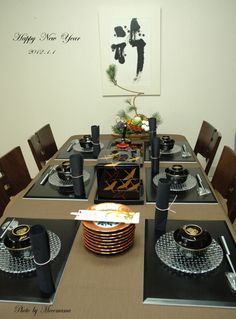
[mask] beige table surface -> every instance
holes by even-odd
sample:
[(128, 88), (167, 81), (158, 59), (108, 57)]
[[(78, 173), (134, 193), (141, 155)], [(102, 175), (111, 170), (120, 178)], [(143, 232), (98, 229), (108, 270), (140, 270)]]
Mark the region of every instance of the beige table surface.
[[(145, 218), (154, 218), (154, 204), (147, 204), (143, 205), (131, 205), (132, 209), (141, 213), (140, 223), (136, 226), (134, 246), (125, 253), (114, 256), (102, 256), (91, 253), (83, 245), (81, 237), (82, 226), (77, 233), (60, 282), (53, 305), (48, 306), (35, 304), (0, 303), (1, 318), (54, 318), (83, 319), (121, 319), (125, 318), (144, 319), (179, 318), (183, 319), (206, 318), (236, 318), (236, 309), (231, 309), (200, 307), (192, 307), (160, 305), (143, 305), (143, 298), (144, 239), (144, 228)], [(93, 203), (96, 188), (96, 180), (91, 191), (88, 201), (26, 199), (22, 198), (34, 181), (11, 201), (0, 221), (2, 223), (7, 216), (54, 219), (73, 219), (69, 212), (88, 207)], [(173, 204), (172, 208), (177, 212), (175, 213), (169, 212), (168, 219), (205, 220), (226, 220), (235, 240), (236, 237), (232, 227), (221, 205), (217, 204)], [(198, 162), (188, 165), (194, 167), (199, 166)], [(48, 164), (57, 163), (53, 158)], [(39, 178), (43, 171), (41, 171), (35, 179)], [(176, 140), (183, 138), (176, 135)], [(144, 167), (150, 165), (144, 163)], [(89, 164), (94, 165), (94, 162)]]

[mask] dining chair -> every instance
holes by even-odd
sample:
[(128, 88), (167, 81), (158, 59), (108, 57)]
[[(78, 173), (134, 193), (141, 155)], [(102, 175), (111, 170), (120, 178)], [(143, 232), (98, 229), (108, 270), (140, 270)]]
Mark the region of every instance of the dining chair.
[(223, 198), (220, 200), (223, 200), (223, 206), (226, 199), (227, 210), (229, 218), (233, 224), (236, 217), (236, 154), (229, 146), (224, 146), (223, 150), (218, 163), (212, 179), (212, 184), (215, 190), (217, 190)]
[(31, 182), (31, 178), (28, 169), (22, 152), (20, 146), (17, 146), (6, 154), (0, 158), (0, 174), (1, 172), (0, 180), (7, 195), (10, 197), (15, 195), (22, 190)]
[(10, 198), (6, 192), (3, 185), (0, 180), (0, 217), (2, 216), (6, 207), (10, 200)]
[(203, 156), (206, 160), (206, 162), (205, 173), (208, 174), (214, 159), (216, 153), (220, 142), (222, 137), (220, 132), (214, 127), (209, 123), (207, 121), (203, 121), (202, 125), (200, 129), (198, 137), (194, 148), (194, 152), (196, 156), (199, 154)]
[(46, 124), (27, 140), (30, 147), (32, 153), (39, 170), (41, 170), (46, 163), (58, 150), (50, 125), (51, 124)]

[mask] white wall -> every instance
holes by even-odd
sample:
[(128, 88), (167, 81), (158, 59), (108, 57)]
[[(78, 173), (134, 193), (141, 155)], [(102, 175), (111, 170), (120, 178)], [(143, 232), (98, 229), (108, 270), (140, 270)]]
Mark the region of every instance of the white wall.
[[(50, 123), (59, 147), (71, 134), (88, 133), (92, 124), (99, 124), (102, 133), (110, 133), (116, 112), (125, 106), (124, 97), (102, 97), (101, 74), (99, 54), (98, 12), (101, 6), (111, 6), (111, 13), (117, 1), (111, 0), (93, 0), (89, 1), (75, 0), (0, 0), (0, 114), (1, 118), (0, 131), (0, 156), (18, 144), (21, 147), (33, 177), (37, 170), (27, 143), (27, 138), (44, 124)], [(161, 8), (161, 96), (140, 97), (137, 101), (139, 111), (149, 115), (158, 110), (162, 114), (163, 122), (159, 129), (159, 133), (177, 133), (186, 135), (193, 147), (203, 119), (207, 120), (220, 130), (223, 136), (220, 149), (217, 154), (218, 159), (224, 143), (234, 148), (234, 141), (236, 117), (236, 91), (235, 87), (236, 61), (236, 21), (235, 17), (236, 7), (236, 0), (153, 0), (145, 1), (119, 0), (122, 5), (132, 4), (134, 8), (139, 5), (159, 4)], [(77, 44), (63, 45), (59, 42), (51, 44), (24, 45), (12, 40), (14, 32), (25, 32), (34, 34), (45, 31), (60, 34), (67, 31), (81, 37)], [(30, 48), (40, 49), (42, 48), (56, 50), (55, 54), (47, 55), (27, 54)]]

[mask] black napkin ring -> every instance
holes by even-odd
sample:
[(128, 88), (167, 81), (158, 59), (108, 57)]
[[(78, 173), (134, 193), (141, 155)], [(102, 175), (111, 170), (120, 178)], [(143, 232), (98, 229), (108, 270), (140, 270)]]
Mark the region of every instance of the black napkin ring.
[(74, 176), (71, 177), (75, 179), (83, 177), (83, 173), (82, 175)]
[(33, 259), (34, 263), (39, 266), (43, 266), (49, 263), (50, 261), (51, 263), (52, 258), (51, 260), (51, 256), (48, 261), (41, 263), (37, 262), (35, 259)]
[(167, 208), (161, 208), (157, 207), (157, 206), (156, 204), (155, 208), (160, 211), (164, 211), (169, 210), (171, 212), (176, 213), (176, 211), (170, 209), (171, 207), (174, 203), (177, 197), (177, 196), (176, 194), (173, 200)]

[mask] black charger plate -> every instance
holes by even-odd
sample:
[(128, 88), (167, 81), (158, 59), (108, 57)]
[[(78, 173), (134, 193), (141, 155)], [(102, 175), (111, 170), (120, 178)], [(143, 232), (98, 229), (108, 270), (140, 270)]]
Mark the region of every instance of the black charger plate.
[(24, 198), (30, 199), (34, 198), (53, 199), (65, 199), (88, 200), (88, 197), (94, 181), (94, 168), (92, 167), (86, 167), (85, 165), (84, 169), (89, 172), (90, 176), (89, 182), (85, 183), (85, 194), (84, 198), (78, 198), (74, 195), (73, 188), (60, 188), (50, 185), (49, 181), (47, 180), (45, 184), (41, 185), (40, 183), (46, 174), (50, 171), (51, 167), (48, 168), (44, 173), (35, 183), (30, 189), (24, 196)]
[[(196, 162), (196, 161), (193, 155), (190, 145), (186, 141), (184, 142), (179, 142), (179, 141), (174, 144), (181, 150), (178, 152), (174, 152), (174, 154), (171, 150), (168, 154), (168, 152), (164, 152), (160, 154), (160, 162)], [(145, 162), (149, 162), (151, 161), (151, 157), (150, 142), (148, 141), (149, 142), (145, 142), (144, 147), (145, 145), (144, 160)], [(185, 144), (186, 146), (187, 152), (189, 152), (191, 156), (189, 157), (182, 157), (182, 145)]]
[[(35, 303), (52, 304), (54, 300), (56, 292), (50, 296), (43, 296), (38, 287), (35, 270), (26, 274), (10, 274), (0, 270), (0, 300), (6, 302), (14, 302), (18, 303), (20, 302)], [(80, 221), (70, 220), (61, 220), (41, 219), (19, 218), (15, 218), (21, 224), (28, 224), (32, 225), (37, 224), (41, 224), (45, 226), (45, 228), (55, 233), (60, 238), (61, 244), (61, 248), (58, 255), (51, 263), (52, 274), (56, 290), (58, 289), (59, 283), (72, 245), (76, 234), (79, 229)], [(10, 220), (13, 218), (7, 218), (4, 222)]]
[[(145, 220), (145, 245), (143, 301), (146, 304), (154, 304), (192, 306), (236, 308), (236, 295), (231, 289), (226, 278), (225, 273), (231, 271), (225, 255), (219, 267), (214, 270), (203, 275), (190, 275), (175, 271), (165, 265), (158, 257), (155, 251), (155, 245), (158, 239), (163, 233), (159, 232), (155, 232), (154, 220)], [(219, 242), (219, 236), (224, 235), (230, 251), (233, 264), (236, 265), (236, 245), (228, 228), (227, 224), (223, 221), (203, 221), (167, 220), (167, 232), (174, 230), (187, 223), (194, 223), (199, 225), (208, 230), (214, 239)]]
[[(196, 186), (186, 191), (171, 192), (170, 197), (170, 201), (171, 203), (174, 199), (176, 194), (178, 196), (175, 200), (176, 203), (217, 203), (216, 199), (212, 192), (209, 194), (203, 196), (199, 196), (197, 192), (197, 191), (198, 186), (196, 182)], [(158, 188), (153, 182), (153, 177), (151, 172), (151, 168), (146, 168), (145, 170), (146, 180), (145, 178), (146, 194), (146, 202), (155, 203), (156, 201), (157, 196)], [(202, 171), (198, 168), (189, 168), (189, 174), (194, 177), (198, 174), (201, 176), (203, 182), (203, 186), (209, 189), (211, 189), (210, 188), (201, 172)], [(164, 169), (160, 168), (161, 175), (164, 171)]]

